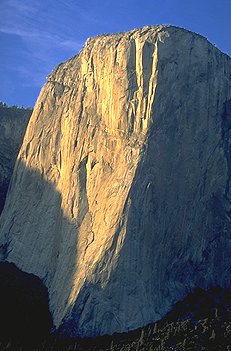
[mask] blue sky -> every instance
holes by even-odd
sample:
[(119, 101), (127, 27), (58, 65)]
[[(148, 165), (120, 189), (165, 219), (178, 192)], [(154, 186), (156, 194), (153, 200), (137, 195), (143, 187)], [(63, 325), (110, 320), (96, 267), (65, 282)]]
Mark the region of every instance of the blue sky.
[(0, 100), (10, 105), (16, 104), (20, 106), (33, 106), (46, 77), (56, 65), (76, 54), (83, 46), (87, 38), (98, 34), (125, 31), (146, 25), (165, 24), (172, 24), (180, 26), (204, 35), (221, 50), (231, 56), (231, 0), (122, 0), (55, 0), (0, 0), (0, 7), (1, 18), (0, 23), (0, 43), (1, 47), (0, 64), (0, 75), (1, 79), (0, 90)]

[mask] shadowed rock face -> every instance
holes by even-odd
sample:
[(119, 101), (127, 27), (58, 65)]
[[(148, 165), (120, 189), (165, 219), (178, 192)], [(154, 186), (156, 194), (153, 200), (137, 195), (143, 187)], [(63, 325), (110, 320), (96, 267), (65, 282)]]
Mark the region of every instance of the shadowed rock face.
[(6, 196), (10, 181), (12, 175), (15, 162), (20, 148), (22, 143), (23, 138), (29, 118), (31, 114), (31, 109), (26, 109), (14, 107), (8, 107), (2, 103), (0, 103), (0, 168), (0, 215), (4, 206)]
[(81, 53), (53, 70), (41, 92), (27, 130), (14, 173), (12, 184), (0, 223), (2, 258), (14, 262), (24, 271), (32, 272), (45, 281), (49, 291), (51, 309), (56, 327), (69, 334), (89, 336), (124, 331), (138, 327), (161, 318), (173, 304), (195, 287), (207, 288), (211, 285), (230, 286), (230, 176), (231, 172), (230, 141), (231, 59), (219, 51), (203, 37), (176, 27), (159, 26), (143, 28), (126, 33), (89, 39)]

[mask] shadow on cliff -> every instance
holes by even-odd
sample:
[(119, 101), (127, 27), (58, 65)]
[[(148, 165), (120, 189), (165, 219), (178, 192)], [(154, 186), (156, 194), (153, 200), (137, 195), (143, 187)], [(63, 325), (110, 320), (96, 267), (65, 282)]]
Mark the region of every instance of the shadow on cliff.
[(9, 184), (6, 183), (4, 184), (0, 187), (0, 216), (2, 212), (4, 207), (6, 197)]
[[(168, 312), (172, 305), (182, 299), (196, 287), (207, 289), (215, 285), (230, 287), (230, 267), (229, 263), (231, 223), (227, 215), (227, 208), (230, 202), (225, 195), (223, 184), (216, 184), (210, 194), (205, 195), (204, 190), (208, 168), (204, 167), (204, 172), (201, 176), (201, 155), (205, 147), (203, 133), (207, 133), (206, 129), (197, 135), (196, 109), (191, 116), (187, 115), (189, 111), (188, 102), (191, 98), (191, 80), (184, 77), (185, 85), (169, 87), (171, 94), (166, 94), (166, 85), (158, 83), (155, 95), (155, 108), (153, 112), (153, 123), (127, 199), (124, 205), (123, 215), (110, 249), (94, 271), (95, 283), (85, 282), (72, 309), (72, 317), (59, 329), (68, 334), (93, 336), (131, 330), (159, 319)], [(170, 67), (168, 80), (175, 82), (182, 73), (176, 62), (174, 68)], [(221, 132), (221, 146), (222, 144), (222, 117), (224, 105), (217, 104), (218, 108), (216, 117), (218, 128)], [(121, 239), (123, 243), (116, 266), (111, 270), (114, 255)], [(108, 285), (102, 281), (99, 273), (107, 270), (110, 276)], [(195, 107), (203, 86), (198, 85), (195, 95)], [(158, 63), (157, 72), (163, 71), (163, 64)], [(121, 230), (126, 225), (126, 232), (124, 240)], [(163, 98), (165, 102), (165, 110), (163, 110)], [(211, 148), (215, 147), (216, 138)], [(173, 65), (172, 61), (165, 64)]]
[[(72, 286), (73, 278), (76, 268), (77, 246), (77, 236), (71, 239), (72, 246), (65, 245), (63, 241), (68, 241), (67, 237), (73, 229), (74, 224), (76, 230), (76, 223), (72, 223), (63, 213), (61, 206), (61, 195), (52, 183), (44, 180), (42, 175), (38, 171), (27, 168), (22, 161), (17, 161), (12, 181), (8, 191), (5, 205), (0, 218), (0, 301), (1, 314), (0, 319), (0, 341), (8, 339), (17, 343), (25, 345), (31, 350), (50, 333), (53, 325), (52, 318), (54, 308), (67, 306)], [(63, 253), (63, 249), (67, 251), (66, 267), (63, 267), (63, 261), (58, 258)], [(60, 281), (60, 291), (65, 286), (65, 292), (60, 295), (53, 285)], [(63, 233), (61, 229), (64, 225), (72, 230)], [(56, 304), (51, 306), (51, 300)], [(49, 296), (52, 290), (53, 295)], [(56, 300), (59, 299), (59, 306)], [(14, 210), (12, 215), (12, 206)], [(48, 292), (46, 287), (50, 288)]]

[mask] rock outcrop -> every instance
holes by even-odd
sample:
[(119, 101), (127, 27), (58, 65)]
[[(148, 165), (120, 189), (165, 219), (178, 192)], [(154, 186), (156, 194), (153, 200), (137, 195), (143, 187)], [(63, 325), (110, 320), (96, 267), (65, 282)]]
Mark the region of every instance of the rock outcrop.
[(23, 138), (31, 113), (31, 109), (26, 109), (14, 107), (9, 107), (2, 103), (0, 103), (0, 165), (0, 214), (1, 214), (5, 201), (7, 191), (13, 171), (14, 165), (20, 148), (22, 143)]
[(231, 222), (230, 186), (231, 166), (230, 132), (231, 122), (231, 59), (216, 48), (204, 38), (189, 31), (171, 26), (154, 26), (119, 34), (102, 36), (88, 40), (80, 54), (55, 68), (41, 92), (28, 126), (18, 158), (0, 225), (1, 235), (2, 259), (13, 262), (22, 270), (33, 273), (43, 279), (49, 291), (51, 309), (56, 327), (69, 334), (89, 336), (130, 330), (156, 320), (163, 316), (174, 303), (195, 287), (207, 288), (212, 285), (230, 286)]

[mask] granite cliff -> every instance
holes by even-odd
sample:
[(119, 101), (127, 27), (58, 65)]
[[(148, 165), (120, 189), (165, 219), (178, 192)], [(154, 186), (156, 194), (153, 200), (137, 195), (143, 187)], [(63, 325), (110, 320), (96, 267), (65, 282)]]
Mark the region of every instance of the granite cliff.
[(19, 108), (15, 106), (13, 107), (9, 107), (5, 104), (0, 102), (0, 164), (0, 214), (1, 214), (5, 201), (7, 191), (13, 171), (14, 165), (20, 148), (22, 143), (23, 138), (32, 110), (30, 109)]
[(230, 184), (231, 166), (230, 130), (231, 126), (231, 59), (199, 35), (173, 26), (154, 26), (114, 35), (105, 35), (89, 39), (81, 52), (55, 69), (51, 74), (41, 92), (28, 126), (16, 164), (12, 181), (0, 223), (1, 258), (16, 264), (21, 270), (32, 273), (41, 278), (48, 288), (55, 326), (68, 334), (89, 336), (130, 330), (161, 318), (175, 302), (182, 298), (195, 287), (207, 288), (213, 285), (230, 286), (231, 222)]

